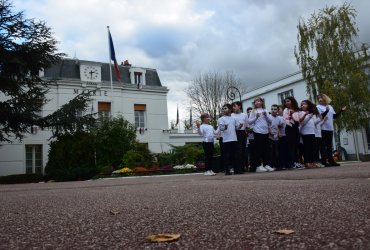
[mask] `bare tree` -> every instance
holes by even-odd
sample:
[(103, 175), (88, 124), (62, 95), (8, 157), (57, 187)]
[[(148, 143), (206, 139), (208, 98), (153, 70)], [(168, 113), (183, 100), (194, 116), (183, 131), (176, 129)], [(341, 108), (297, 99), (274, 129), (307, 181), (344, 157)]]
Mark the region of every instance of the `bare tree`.
[[(200, 117), (200, 113), (207, 113), (211, 116), (212, 120), (216, 120), (221, 114), (221, 109), (223, 105), (232, 101), (227, 97), (227, 92), (230, 87), (234, 87), (238, 89), (242, 95), (245, 91), (245, 88), (242, 84), (240, 79), (236, 77), (233, 72), (227, 71), (223, 73), (215, 72), (198, 73), (190, 84), (185, 91), (187, 96), (191, 99), (192, 105), (193, 113), (195, 117)], [(239, 96), (236, 96), (234, 101), (239, 101)]]

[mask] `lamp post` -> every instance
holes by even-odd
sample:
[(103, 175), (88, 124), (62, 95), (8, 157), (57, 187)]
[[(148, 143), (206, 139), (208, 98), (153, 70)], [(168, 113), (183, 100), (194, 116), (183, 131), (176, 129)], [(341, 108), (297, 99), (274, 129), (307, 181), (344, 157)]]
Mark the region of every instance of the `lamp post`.
[(240, 103), (241, 101), (241, 95), (239, 89), (235, 87), (232, 86), (227, 89), (227, 98), (232, 102), (237, 98), (237, 94), (239, 97)]

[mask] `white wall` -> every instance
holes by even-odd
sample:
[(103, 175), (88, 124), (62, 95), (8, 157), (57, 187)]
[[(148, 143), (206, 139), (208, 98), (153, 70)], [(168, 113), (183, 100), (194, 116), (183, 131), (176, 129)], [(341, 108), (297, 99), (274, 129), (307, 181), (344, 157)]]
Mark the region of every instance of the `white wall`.
[[(82, 83), (78, 81), (61, 81), (57, 84), (49, 85), (50, 89), (46, 96), (47, 102), (43, 108), (42, 115), (45, 116), (52, 113), (77, 95), (83, 91), (96, 90), (96, 95), (92, 96), (92, 104), (94, 107), (94, 112), (98, 112), (98, 101), (109, 102), (114, 101), (111, 105), (112, 112), (114, 116), (121, 115), (130, 122), (134, 124), (134, 104), (146, 104), (146, 123), (147, 129), (143, 134), (137, 133), (138, 140), (143, 143), (148, 143), (149, 150), (155, 153), (165, 152), (169, 150), (169, 134), (165, 132), (168, 128), (167, 94), (168, 90), (164, 87), (155, 87), (147, 86), (143, 89), (139, 90), (134, 86), (114, 86), (113, 99), (110, 85), (98, 84), (91, 85)], [(48, 139), (51, 137), (51, 131), (47, 130), (42, 131), (40, 130), (35, 134), (27, 134), (22, 142), (15, 142), (12, 144), (2, 143), (0, 150), (0, 175), (21, 174), (25, 173), (26, 169), (25, 164), (25, 145), (30, 144), (42, 144), (43, 148), (43, 168), (46, 164), (48, 159), (49, 143)], [(86, 113), (91, 113), (91, 105), (88, 106)]]

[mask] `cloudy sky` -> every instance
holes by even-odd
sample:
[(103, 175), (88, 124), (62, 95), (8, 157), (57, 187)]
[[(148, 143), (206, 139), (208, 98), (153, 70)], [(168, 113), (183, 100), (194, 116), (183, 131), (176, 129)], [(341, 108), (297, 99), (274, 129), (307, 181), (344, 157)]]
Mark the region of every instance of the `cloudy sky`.
[[(242, 81), (248, 89), (298, 71), (294, 55), (294, 47), (297, 42), (297, 26), (300, 16), (306, 20), (313, 13), (327, 6), (342, 4), (346, 1), (334, 0), (205, 0), (85, 0), (81, 1), (71, 0), (13, 0), (13, 4), (17, 11), (24, 10), (26, 17), (43, 20), (53, 29), (56, 39), (60, 41), (60, 51), (79, 59), (105, 62), (109, 61), (107, 33), (106, 25), (109, 25), (113, 39), (118, 62), (128, 59), (132, 65), (157, 69), (163, 85), (169, 87), (168, 102), (169, 120), (176, 120), (176, 104), (179, 105), (181, 119), (185, 119), (185, 107), (189, 103), (183, 91), (198, 72), (233, 71)], [(359, 28), (359, 41), (370, 43), (369, 14), (370, 0), (354, 0), (350, 3), (358, 11), (356, 20)]]

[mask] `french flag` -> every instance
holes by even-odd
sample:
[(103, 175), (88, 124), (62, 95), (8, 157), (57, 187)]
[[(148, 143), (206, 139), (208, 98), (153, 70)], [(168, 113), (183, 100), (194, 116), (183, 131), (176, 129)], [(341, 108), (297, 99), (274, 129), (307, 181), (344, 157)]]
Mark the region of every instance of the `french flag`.
[(114, 70), (116, 78), (119, 81), (121, 81), (120, 75), (116, 58), (115, 53), (114, 47), (111, 34), (109, 30), (108, 29), (109, 42), (110, 58), (114, 63)]

